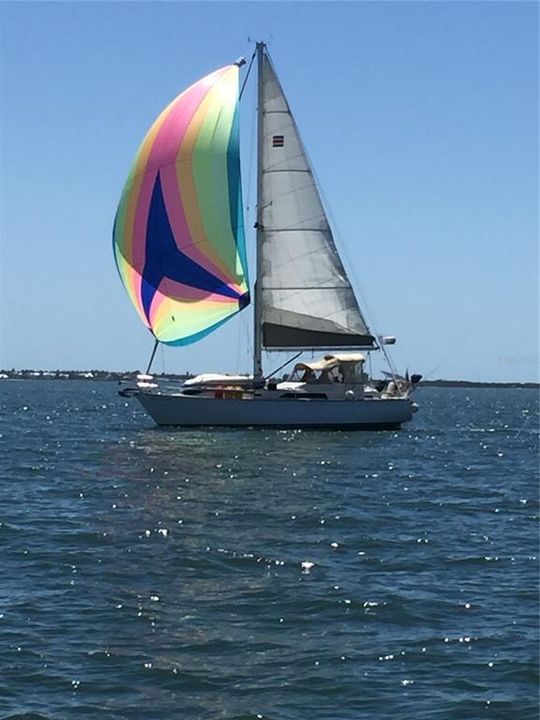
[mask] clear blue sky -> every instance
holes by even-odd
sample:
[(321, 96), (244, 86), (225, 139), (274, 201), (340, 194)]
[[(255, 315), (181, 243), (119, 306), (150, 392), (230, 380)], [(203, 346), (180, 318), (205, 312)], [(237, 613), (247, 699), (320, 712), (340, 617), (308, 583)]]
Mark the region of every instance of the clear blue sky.
[[(183, 88), (206, 73), (252, 51), (246, 38), (266, 39), (337, 227), (338, 241), (371, 323), (381, 332), (398, 336), (394, 357), (398, 365), (438, 377), (495, 380), (535, 380), (538, 345), (538, 4), (514, 2), (147, 3), (143, 2), (29, 3), (0, 4), (2, 81), (1, 269), (0, 368), (144, 368), (153, 342), (133, 310), (117, 276), (111, 251), (111, 228), (117, 201), (136, 148), (157, 113)], [(168, 349), (157, 359), (156, 370), (248, 370), (250, 314), (247, 310), (201, 343), (184, 349)], [(250, 116), (254, 104), (252, 88), (245, 97), (243, 150), (248, 154), (251, 146)], [(246, 156), (244, 177), (247, 182), (252, 166)], [(281, 356), (273, 356), (266, 368), (279, 364)]]

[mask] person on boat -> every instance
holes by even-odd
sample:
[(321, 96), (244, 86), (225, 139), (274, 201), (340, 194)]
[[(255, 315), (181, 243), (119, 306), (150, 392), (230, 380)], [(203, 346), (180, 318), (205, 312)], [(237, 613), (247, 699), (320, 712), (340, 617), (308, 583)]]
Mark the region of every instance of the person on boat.
[(310, 368), (306, 368), (301, 378), (301, 382), (308, 383), (315, 383), (317, 379), (314, 371)]

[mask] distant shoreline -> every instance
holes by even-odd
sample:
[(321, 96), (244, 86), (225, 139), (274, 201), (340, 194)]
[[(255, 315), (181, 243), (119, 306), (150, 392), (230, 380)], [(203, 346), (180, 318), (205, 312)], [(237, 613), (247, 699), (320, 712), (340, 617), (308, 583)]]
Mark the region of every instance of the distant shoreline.
[(505, 388), (517, 388), (540, 389), (540, 383), (530, 382), (486, 382), (478, 381), (456, 380), (450, 380), (436, 379), (438, 380), (426, 381), (421, 381), (419, 386), (450, 387), (460, 387), (467, 388), (482, 387)]
[[(140, 370), (122, 372), (95, 370), (89, 371), (67, 370), (48, 371), (38, 370), (13, 370), (0, 370), (0, 380), (16, 379), (21, 380), (78, 380), (101, 381), (135, 381)], [(508, 388), (540, 389), (540, 382), (491, 382), (460, 380), (452, 380), (436, 379), (434, 380), (424, 380), (420, 382), (420, 386), (427, 387), (452, 387), (473, 388), (477, 387)], [(184, 374), (154, 373), (153, 375), (156, 379), (185, 380), (194, 376), (193, 374)]]

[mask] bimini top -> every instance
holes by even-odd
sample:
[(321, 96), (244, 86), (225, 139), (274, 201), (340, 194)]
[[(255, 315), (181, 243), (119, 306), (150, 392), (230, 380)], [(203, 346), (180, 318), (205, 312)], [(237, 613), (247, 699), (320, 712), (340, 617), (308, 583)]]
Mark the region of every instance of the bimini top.
[(171, 345), (187, 345), (203, 337), (249, 304), (240, 173), (238, 114), (238, 66), (232, 65), (220, 69), (196, 82), (175, 99), (158, 117), (142, 142), (125, 185), (116, 215), (113, 234), (114, 253), (120, 277), (141, 319), (158, 341)]
[(301, 371), (306, 370), (318, 371), (329, 370), (341, 364), (357, 364), (365, 361), (365, 355), (358, 353), (339, 353), (335, 354), (328, 354), (318, 360), (311, 362), (303, 362), (295, 364), (295, 370)]

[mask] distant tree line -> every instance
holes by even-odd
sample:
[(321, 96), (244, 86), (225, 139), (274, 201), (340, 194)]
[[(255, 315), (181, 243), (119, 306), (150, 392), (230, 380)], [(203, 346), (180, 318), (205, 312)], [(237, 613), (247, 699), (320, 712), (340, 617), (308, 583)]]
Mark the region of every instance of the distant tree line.
[[(95, 369), (91, 370), (62, 370), (58, 369), (53, 371), (49, 370), (19, 369), (13, 368), (9, 370), (0, 370), (0, 379), (25, 379), (89, 380), (110, 380), (115, 381), (135, 379), (137, 375), (142, 372), (139, 370), (135, 370), (120, 372), (99, 370)], [(186, 379), (193, 376), (188, 372), (183, 374), (153, 373), (154, 377), (159, 378)]]
[[(95, 369), (86, 371), (80, 370), (43, 370), (25, 369), (17, 370), (13, 368), (9, 370), (0, 370), (0, 379), (29, 379), (84, 380), (113, 381), (126, 381), (135, 380), (137, 375), (141, 373), (140, 369), (121, 372), (99, 370)], [(484, 382), (476, 381), (435, 379), (437, 380), (422, 380), (419, 386), (474, 388), (472, 387), (515, 388), (529, 388), (536, 389), (540, 388), (540, 384), (533, 382)], [(166, 378), (176, 380), (184, 380), (194, 376), (189, 370), (182, 374), (166, 373), (151, 373), (156, 378)]]

